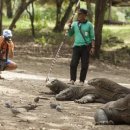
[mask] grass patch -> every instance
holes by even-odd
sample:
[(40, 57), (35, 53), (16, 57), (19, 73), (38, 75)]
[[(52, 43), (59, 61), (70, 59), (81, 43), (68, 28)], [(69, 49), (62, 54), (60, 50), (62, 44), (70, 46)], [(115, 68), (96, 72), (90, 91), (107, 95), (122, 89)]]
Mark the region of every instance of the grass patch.
[[(108, 26), (105, 25), (103, 28), (103, 35), (102, 33), (103, 38), (102, 49), (109, 50), (113, 50), (121, 48), (125, 46), (128, 46), (129, 48), (130, 44), (130, 36), (129, 38), (130, 30), (130, 25), (126, 25), (116, 26), (112, 25)], [(115, 40), (111, 40), (112, 38), (114, 39), (115, 37)]]
[[(103, 30), (103, 34), (105, 31), (105, 34), (109, 33), (107, 34), (111, 35), (110, 34), (121, 38), (125, 40), (126, 39), (130, 39), (129, 35), (130, 33), (130, 25), (117, 25), (119, 26), (115, 25), (108, 25), (110, 26), (106, 25), (108, 26), (104, 25)], [(104, 35), (107, 36), (108, 36), (108, 35)]]

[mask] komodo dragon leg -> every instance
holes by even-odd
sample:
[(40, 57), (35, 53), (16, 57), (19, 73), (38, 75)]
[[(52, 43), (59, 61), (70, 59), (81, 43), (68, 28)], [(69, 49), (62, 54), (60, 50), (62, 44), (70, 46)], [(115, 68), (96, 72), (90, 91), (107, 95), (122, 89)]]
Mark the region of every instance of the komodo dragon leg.
[(91, 103), (95, 102), (100, 103), (105, 103), (107, 102), (103, 99), (99, 97), (97, 97), (93, 94), (86, 94), (88, 95), (84, 96), (80, 99), (75, 100), (76, 103), (84, 104), (87, 103)]
[(87, 95), (82, 97), (82, 98), (74, 100), (74, 102), (82, 104), (89, 103), (91, 103), (95, 101), (95, 96), (93, 94), (89, 94)]
[(95, 118), (94, 116), (95, 120), (95, 125), (113, 125), (114, 123), (114, 122), (110, 120), (111, 121), (109, 121), (107, 116), (103, 109), (98, 109), (95, 114)]

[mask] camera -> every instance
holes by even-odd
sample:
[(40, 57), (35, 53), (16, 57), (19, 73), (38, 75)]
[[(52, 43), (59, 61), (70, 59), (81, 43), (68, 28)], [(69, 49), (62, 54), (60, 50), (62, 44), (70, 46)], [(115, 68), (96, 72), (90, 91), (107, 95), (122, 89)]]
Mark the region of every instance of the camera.
[(11, 37), (5, 37), (5, 40), (9, 42), (11, 41)]

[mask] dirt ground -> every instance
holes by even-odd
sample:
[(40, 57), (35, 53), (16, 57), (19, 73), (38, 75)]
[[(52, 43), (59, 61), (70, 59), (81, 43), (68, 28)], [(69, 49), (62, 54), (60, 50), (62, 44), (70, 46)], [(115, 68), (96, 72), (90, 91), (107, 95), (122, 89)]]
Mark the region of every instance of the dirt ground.
[[(4, 80), (0, 80), (0, 107), (1, 114), (0, 119), (0, 130), (114, 130), (130, 130), (129, 125), (122, 125), (114, 126), (116, 125), (110, 126), (112, 125), (106, 126), (96, 126), (94, 122), (94, 117), (95, 110), (103, 104), (96, 103), (82, 104), (77, 104), (72, 101), (55, 101), (54, 97), (49, 95), (41, 94), (41, 92), (49, 92), (49, 89), (45, 87), (45, 80), (51, 64), (52, 60), (51, 58), (27, 56), (20, 56), (13, 59), (18, 65), (18, 69), (14, 71), (6, 71), (2, 72), (2, 76), (6, 79)], [(127, 87), (130, 87), (130, 77), (129, 79), (130, 72), (128, 69), (119, 67), (112, 65), (107, 64), (96, 61), (91, 61), (87, 77), (87, 80), (98, 77), (102, 77), (110, 79)], [(51, 74), (49, 75), (49, 79), (51, 80), (56, 78), (65, 82), (69, 82), (69, 68), (70, 58), (59, 58), (54, 67)], [(48, 100), (42, 99), (36, 104), (40, 105), (36, 109), (27, 112), (25, 109), (19, 108), (20, 113), (16, 116), (13, 115), (10, 108), (5, 107), (5, 103), (11, 103), (16, 107), (26, 105), (30, 103), (34, 103), (34, 98), (38, 96), (48, 97)], [(60, 112), (50, 107), (50, 102), (52, 102), (60, 104), (63, 110)], [(79, 68), (78, 71), (79, 73)]]

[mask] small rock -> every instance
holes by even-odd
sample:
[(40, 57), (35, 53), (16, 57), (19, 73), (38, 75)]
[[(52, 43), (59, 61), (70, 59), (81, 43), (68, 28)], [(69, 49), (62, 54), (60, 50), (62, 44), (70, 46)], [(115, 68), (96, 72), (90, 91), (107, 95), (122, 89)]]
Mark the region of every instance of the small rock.
[(34, 102), (38, 103), (40, 98), (39, 97), (35, 97), (37, 98), (34, 98)]
[(50, 103), (50, 107), (53, 109), (56, 109), (57, 105), (58, 104), (52, 103)]

